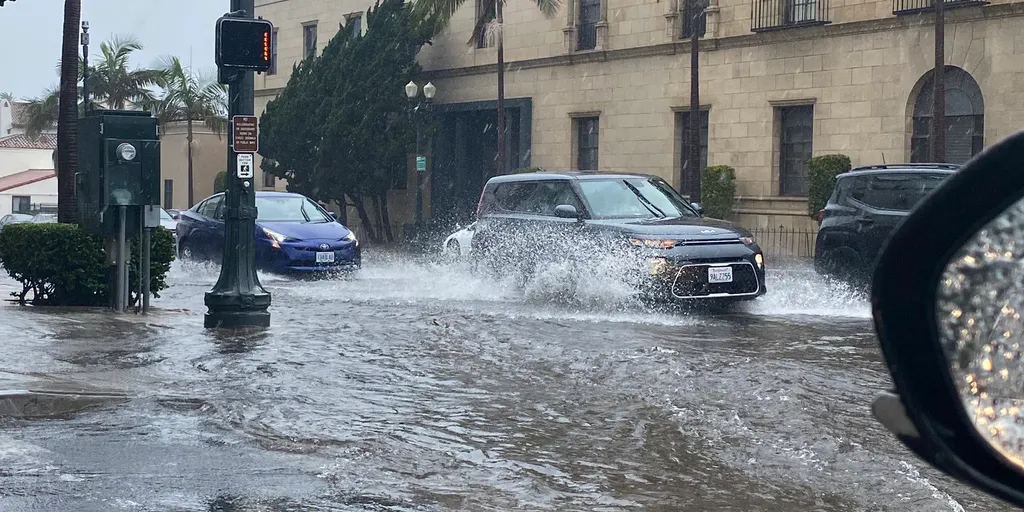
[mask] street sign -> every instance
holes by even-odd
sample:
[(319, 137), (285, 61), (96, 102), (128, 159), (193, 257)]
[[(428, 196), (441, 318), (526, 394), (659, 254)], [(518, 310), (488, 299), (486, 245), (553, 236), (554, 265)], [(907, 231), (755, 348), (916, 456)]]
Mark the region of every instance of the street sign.
[(426, 172), (426, 156), (416, 156), (416, 168), (417, 172)]
[(258, 153), (258, 118), (254, 116), (237, 115), (232, 117), (233, 125), (233, 150), (237, 153)]
[(252, 179), (254, 176), (254, 158), (253, 154), (247, 153), (237, 154), (237, 177), (241, 179)]

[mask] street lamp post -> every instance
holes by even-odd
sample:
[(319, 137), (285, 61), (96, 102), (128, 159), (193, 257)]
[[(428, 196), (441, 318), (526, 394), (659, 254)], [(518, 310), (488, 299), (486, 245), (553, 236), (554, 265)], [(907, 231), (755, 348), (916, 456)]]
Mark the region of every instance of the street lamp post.
[(84, 108), (85, 113), (89, 111), (89, 91), (88, 86), (90, 73), (88, 61), (89, 53), (89, 21), (81, 21), (81, 27), (82, 31), (81, 36), (81, 44), (83, 48), (83, 79), (82, 92)]
[(422, 87), (423, 100), (419, 100), (419, 88), (415, 82), (411, 81), (405, 87), (405, 92), (409, 101), (408, 106), (409, 115), (415, 127), (416, 133), (416, 146), (415, 150), (416, 164), (415, 229), (417, 237), (422, 229), (423, 215), (423, 187), (424, 175), (427, 171), (427, 156), (422, 154), (422, 126), (426, 123), (433, 108), (433, 99), (436, 93), (436, 88), (430, 81)]

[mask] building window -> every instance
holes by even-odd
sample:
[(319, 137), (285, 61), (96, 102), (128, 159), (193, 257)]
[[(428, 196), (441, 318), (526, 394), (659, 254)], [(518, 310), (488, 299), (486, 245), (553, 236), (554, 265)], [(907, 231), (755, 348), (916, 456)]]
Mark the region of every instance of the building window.
[[(984, 103), (981, 91), (977, 83), (967, 71), (953, 66), (946, 66), (944, 79), (945, 95), (945, 156), (943, 163), (963, 164), (982, 150), (984, 145)], [(925, 75), (914, 105), (911, 144), (911, 162), (932, 162), (930, 138), (934, 97), (934, 82), (931, 71)]]
[(756, 32), (811, 25), (821, 25), (830, 23), (828, 0), (753, 0), (752, 11), (751, 31)]
[(708, 6), (708, 0), (682, 0), (682, 29), (681, 38), (686, 39), (691, 38), (696, 28), (698, 37), (703, 37), (706, 33), (706, 25), (707, 17), (704, 11)]
[(270, 173), (263, 171), (263, 186), (267, 188), (274, 188), (276, 185), (276, 176)]
[(362, 31), (362, 13), (360, 12), (356, 13), (349, 14), (345, 16), (346, 24), (346, 28), (350, 25), (354, 25), (354, 29), (352, 33), (352, 38), (358, 38)]
[(27, 214), (31, 212), (31, 196), (12, 196), (12, 213)]
[(599, 117), (582, 117), (575, 119), (577, 143), (577, 169), (585, 171), (597, 171), (599, 168)]
[(494, 1), (488, 0), (476, 0), (476, 14), (478, 21), (479, 32), (476, 39), (477, 44), (477, 48), (486, 48), (495, 46), (493, 39), (488, 37), (487, 28), (491, 22), (495, 20), (495, 16)]
[(601, 0), (579, 0), (579, 20), (577, 26), (577, 50), (590, 50), (596, 48), (597, 40), (597, 25), (601, 19), (600, 10)]
[(271, 61), (270, 68), (267, 73), (269, 75), (276, 75), (278, 66), (278, 29), (274, 27), (271, 37)]
[(316, 56), (317, 40), (317, 26), (315, 22), (303, 26), (303, 44), (305, 59), (308, 59)]
[(808, 183), (807, 162), (812, 155), (813, 121), (813, 106), (808, 104), (803, 106), (783, 107), (779, 109), (779, 117), (781, 126), (780, 149), (780, 195), (806, 197), (808, 192)]
[(163, 205), (165, 209), (173, 209), (173, 179), (164, 179), (164, 198)]
[(702, 170), (708, 166), (709, 111), (705, 110), (700, 110), (699, 117), (700, 152), (698, 169), (690, 170), (690, 150), (691, 146), (690, 111), (677, 113), (678, 132), (681, 138), (680, 163), (680, 192), (692, 198), (696, 196), (696, 185)]

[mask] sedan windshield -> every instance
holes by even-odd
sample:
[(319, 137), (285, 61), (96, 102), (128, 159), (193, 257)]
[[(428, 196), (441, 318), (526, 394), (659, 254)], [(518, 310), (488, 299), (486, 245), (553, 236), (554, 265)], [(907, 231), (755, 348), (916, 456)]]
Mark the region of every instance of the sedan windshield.
[(299, 196), (274, 196), (270, 197), (256, 197), (256, 204), (258, 211), (256, 220), (268, 222), (325, 223), (333, 221), (321, 211), (317, 204), (307, 198)]
[(695, 213), (678, 193), (661, 179), (630, 178), (628, 179), (595, 179), (579, 180), (579, 187), (589, 203), (592, 218), (659, 218), (696, 217)]

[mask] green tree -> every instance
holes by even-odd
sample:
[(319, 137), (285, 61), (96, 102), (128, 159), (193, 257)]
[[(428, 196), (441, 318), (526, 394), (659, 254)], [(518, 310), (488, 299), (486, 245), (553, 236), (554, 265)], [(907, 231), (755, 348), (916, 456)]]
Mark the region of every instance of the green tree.
[(160, 82), (164, 88), (155, 100), (144, 102), (144, 107), (153, 112), (162, 123), (186, 121), (187, 137), (187, 194), (189, 207), (194, 206), (194, 175), (193, 170), (194, 122), (202, 122), (219, 137), (225, 132), (227, 123), (227, 90), (225, 85), (221, 84), (212, 75), (195, 73), (189, 68), (185, 67), (177, 57), (164, 57), (160, 69), (161, 75)]
[(29, 100), (24, 111), (24, 119), (26, 135), (31, 138), (36, 138), (44, 131), (51, 129), (57, 125), (59, 113), (59, 103), (60, 91), (58, 87), (51, 87), (45, 91), (43, 95)]
[[(495, 41), (497, 53), (497, 99), (498, 119), (497, 132), (499, 152), (498, 157), (498, 173), (505, 173), (505, 156), (503, 151), (505, 134), (504, 87), (504, 67), (503, 10), (507, 0), (485, 0), (478, 11), (473, 33), (467, 44), (473, 46), (484, 36)], [(431, 29), (431, 35), (437, 35), (447, 27), (452, 17), (466, 0), (420, 0), (415, 3), (418, 16), (427, 22)], [(543, 15), (550, 19), (556, 15), (560, 4), (560, 0), (533, 0)]]
[[(404, 118), (406, 103), (400, 92), (419, 70), (414, 57), (430, 37), (429, 27), (418, 21), (410, 5), (401, 0), (380, 0), (366, 14), (366, 34), (356, 34), (352, 26), (343, 27), (331, 40), (321, 55), (297, 65), (284, 91), (269, 104), (261, 120), (261, 154), (264, 158), (263, 171), (288, 179), (290, 189), (320, 200), (354, 205), (370, 240), (392, 239), (386, 193), (407, 173), (406, 156), (412, 143), (412, 125)], [(375, 231), (366, 202), (372, 201), (383, 232)]]
[(56, 171), (58, 186), (58, 221), (64, 223), (74, 223), (77, 219), (77, 201), (75, 191), (75, 175), (77, 171), (77, 122), (79, 115), (77, 107), (78, 91), (78, 49), (81, 12), (81, 0), (65, 0), (62, 41), (58, 123), (57, 132), (57, 167)]

